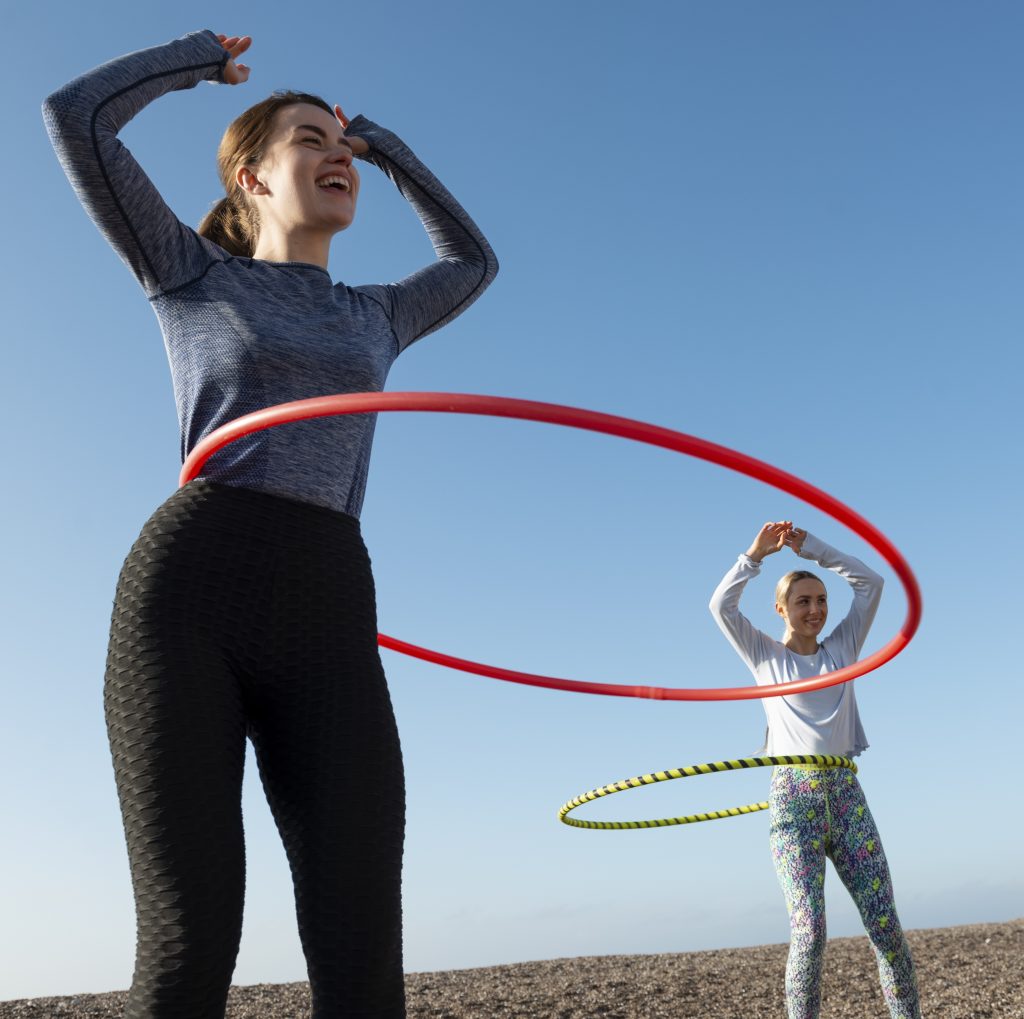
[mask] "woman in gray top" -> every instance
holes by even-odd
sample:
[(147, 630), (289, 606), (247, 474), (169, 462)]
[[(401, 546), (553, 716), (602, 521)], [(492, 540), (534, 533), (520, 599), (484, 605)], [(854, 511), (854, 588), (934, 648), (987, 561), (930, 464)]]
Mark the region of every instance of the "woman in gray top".
[[(377, 648), (373, 579), (358, 527), (375, 420), (371, 414), (301, 422), (243, 438), (209, 459), (202, 476), (172, 495), (145, 525), (121, 572), (113, 616), (105, 692), (106, 713), (129, 851), (138, 922), (136, 968), (126, 1016), (222, 1018), (241, 929), (244, 865), (240, 796), (246, 737), (254, 743), (261, 777), (290, 860), (315, 1016), (404, 1016), (400, 890), (405, 791), (397, 732)], [(227, 130), (218, 157), (226, 195), (196, 231), (178, 221), (117, 135), (123, 124), (158, 96), (206, 81), (242, 84), (250, 72), (239, 60), (252, 40), (201, 32), (109, 62), (49, 96), (43, 113), (54, 145), (82, 204), (140, 283), (157, 315), (169, 355), (184, 456), (210, 431), (243, 414), (278, 403), (331, 393), (382, 390), (390, 364), (406, 346), (454, 318), (488, 286), (498, 269), (491, 248), (463, 209), (399, 139), (383, 128), (304, 93), (278, 93), (241, 115)], [(333, 282), (326, 269), (331, 239), (353, 220), (360, 183), (354, 160), (373, 163), (389, 176), (422, 219), (438, 260), (396, 284), (354, 286)]]

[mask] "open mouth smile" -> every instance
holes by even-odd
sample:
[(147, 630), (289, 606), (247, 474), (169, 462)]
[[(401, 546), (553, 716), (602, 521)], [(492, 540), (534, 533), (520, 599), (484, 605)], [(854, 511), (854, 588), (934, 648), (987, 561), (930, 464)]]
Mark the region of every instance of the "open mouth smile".
[(318, 188), (326, 190), (335, 190), (347, 193), (351, 193), (351, 183), (346, 177), (334, 174), (319, 179), (316, 183)]

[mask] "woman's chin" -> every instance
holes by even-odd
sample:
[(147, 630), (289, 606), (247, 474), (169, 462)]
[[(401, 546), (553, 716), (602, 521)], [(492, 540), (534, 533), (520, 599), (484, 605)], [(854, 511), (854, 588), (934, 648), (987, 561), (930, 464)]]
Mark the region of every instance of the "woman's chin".
[(339, 217), (330, 224), (333, 235), (339, 233), (347, 229), (351, 225), (354, 220), (354, 214), (346, 217)]

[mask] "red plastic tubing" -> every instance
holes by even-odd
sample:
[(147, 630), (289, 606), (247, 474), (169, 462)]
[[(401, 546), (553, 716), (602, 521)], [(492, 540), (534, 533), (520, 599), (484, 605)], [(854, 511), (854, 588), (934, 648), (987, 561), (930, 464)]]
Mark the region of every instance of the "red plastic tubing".
[(680, 688), (588, 682), (526, 673), (463, 659), (405, 642), (382, 633), (378, 635), (379, 646), (451, 668), (509, 682), (580, 693), (684, 701), (742, 700), (807, 692), (847, 682), (875, 670), (899, 654), (912, 639), (920, 623), (922, 604), (920, 589), (912, 570), (892, 542), (876, 527), (841, 501), (799, 478), (762, 461), (697, 437), (641, 421), (563, 405), (484, 395), (422, 392), (391, 392), (332, 395), (281, 404), (239, 418), (219, 428), (198, 443), (184, 463), (180, 477), (182, 485), (199, 476), (206, 461), (219, 450), (242, 436), (278, 425), (319, 417), (361, 413), (406, 411), (467, 414), (531, 420), (613, 435), (664, 448), (713, 463), (782, 490), (831, 516), (868, 542), (890, 565), (902, 583), (908, 601), (907, 614), (897, 635), (878, 651), (852, 665), (818, 677), (779, 685), (724, 688)]

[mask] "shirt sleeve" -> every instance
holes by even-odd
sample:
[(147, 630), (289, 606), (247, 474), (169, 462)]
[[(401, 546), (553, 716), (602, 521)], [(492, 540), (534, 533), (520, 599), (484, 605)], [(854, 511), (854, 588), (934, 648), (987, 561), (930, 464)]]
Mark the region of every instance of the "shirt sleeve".
[(842, 657), (837, 660), (851, 662), (857, 660), (875, 616), (880, 601), (884, 580), (858, 559), (840, 552), (808, 532), (799, 553), (802, 558), (813, 560), (821, 566), (837, 574), (849, 583), (853, 592), (853, 602), (846, 616), (826, 639), (829, 644), (838, 644)]
[(362, 116), (356, 116), (345, 131), (368, 142), (369, 151), (357, 158), (373, 163), (388, 176), (414, 208), (429, 236), (438, 260), (393, 285), (357, 287), (381, 302), (386, 310), (401, 351), (416, 340), (440, 328), (467, 309), (490, 284), (498, 270), (497, 260), (489, 244), (474, 222), (449, 192), (397, 136)]
[(746, 584), (760, 573), (761, 564), (743, 554), (726, 574), (713, 593), (709, 606), (711, 612), (717, 624), (739, 655), (751, 670), (758, 682), (762, 682), (756, 671), (758, 665), (770, 657), (770, 638), (755, 627), (739, 610), (739, 602)]
[(219, 247), (205, 240), (177, 219), (127, 148), (117, 137), (122, 127), (144, 107), (169, 91), (192, 88), (202, 80), (219, 80), (228, 55), (211, 31), (193, 33), (170, 43), (123, 56), (82, 75), (49, 96), (42, 107), (46, 127), (62, 165), (83, 206), (150, 297), (182, 285), (201, 275), (214, 259), (227, 257)]

